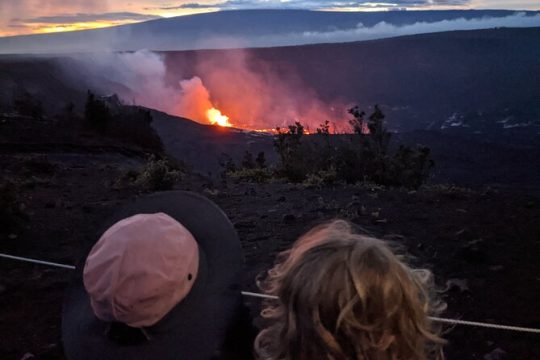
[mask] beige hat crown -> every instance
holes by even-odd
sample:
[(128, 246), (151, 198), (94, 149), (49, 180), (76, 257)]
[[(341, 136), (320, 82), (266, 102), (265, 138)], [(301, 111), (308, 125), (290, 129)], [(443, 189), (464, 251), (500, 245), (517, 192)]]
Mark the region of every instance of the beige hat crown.
[(196, 280), (199, 262), (198, 245), (192, 234), (176, 220), (164, 213), (135, 215), (117, 222), (104, 233), (88, 255), (83, 272), (83, 280), (85, 288), (89, 295), (94, 313), (100, 319), (106, 321), (118, 321), (134, 327), (151, 326), (160, 320), (173, 308), (187, 296)]

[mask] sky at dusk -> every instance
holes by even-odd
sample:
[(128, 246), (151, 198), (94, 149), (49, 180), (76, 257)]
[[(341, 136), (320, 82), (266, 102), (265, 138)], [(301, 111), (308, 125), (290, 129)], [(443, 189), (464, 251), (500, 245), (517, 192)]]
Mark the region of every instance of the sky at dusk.
[(304, 0), (230, 0), (226, 1), (204, 0), (157, 1), (145, 0), (0, 0), (0, 36), (6, 36), (37, 33), (57, 32), (104, 27), (150, 20), (162, 17), (169, 17), (215, 11), (226, 10), (253, 9), (301, 9), (335, 11), (371, 11), (404, 10), (465, 9), (499, 9), (522, 10), (540, 10), (540, 1), (536, 0), (414, 0), (370, 1), (366, 2), (352, 1)]

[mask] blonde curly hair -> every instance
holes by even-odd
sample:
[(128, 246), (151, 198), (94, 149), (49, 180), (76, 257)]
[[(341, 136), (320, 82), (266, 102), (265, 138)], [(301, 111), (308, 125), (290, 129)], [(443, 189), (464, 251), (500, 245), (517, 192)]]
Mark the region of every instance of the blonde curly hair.
[(348, 222), (337, 220), (313, 229), (298, 239), (290, 250), (280, 254), (276, 264), (259, 284), (260, 288), (268, 294), (277, 296), (278, 300), (269, 300), (261, 314), (270, 324), (259, 333), (255, 342), (255, 351), (259, 359), (278, 360), (312, 360), (316, 359), (333, 360), (406, 360), (443, 359), (442, 346), (445, 342), (440, 336), (440, 330), (429, 320), (429, 316), (438, 315), (444, 308), (444, 303), (435, 300), (431, 273), (427, 270), (413, 269), (406, 264), (403, 256), (397, 255), (386, 241), (355, 233)]

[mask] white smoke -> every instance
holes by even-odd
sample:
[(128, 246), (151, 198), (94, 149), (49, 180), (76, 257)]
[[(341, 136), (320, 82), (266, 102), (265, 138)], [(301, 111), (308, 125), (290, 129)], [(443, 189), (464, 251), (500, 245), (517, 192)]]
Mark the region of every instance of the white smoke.
[(176, 112), (176, 114), (184, 117), (204, 123), (207, 122), (206, 114), (207, 110), (211, 109), (213, 106), (210, 100), (210, 95), (208, 89), (203, 84), (202, 80), (197, 76), (196, 76), (188, 80), (181, 80), (180, 85), (181, 89), (180, 94), (180, 98)]
[(193, 70), (196, 75), (187, 79), (180, 73), (167, 72), (167, 65), (162, 55), (145, 50), (134, 52), (93, 54), (74, 57), (76, 65), (70, 67), (73, 78), (80, 82), (86, 80), (85, 86), (101, 94), (109, 94), (116, 93), (125, 103), (140, 105), (190, 119), (205, 124), (209, 123), (207, 111), (216, 108), (231, 119), (231, 123), (239, 127), (249, 129), (267, 129), (286, 125), (298, 120), (313, 128), (327, 120), (337, 121), (342, 119), (344, 114), (339, 109), (346, 108), (340, 104), (327, 104), (318, 99), (318, 95), (293, 73), (277, 68), (271, 63), (260, 63), (261, 67), (257, 70), (250, 69), (248, 52), (237, 50), (218, 57), (203, 57), (198, 60)]
[(440, 32), (458, 30), (473, 30), (503, 27), (536, 27), (540, 26), (540, 14), (529, 16), (521, 12), (510, 16), (494, 18), (492, 17), (487, 17), (468, 19), (462, 18), (451, 20), (444, 20), (436, 22), (419, 22), (409, 25), (397, 26), (383, 21), (371, 27), (366, 27), (360, 23), (353, 29), (318, 32), (291, 33), (282, 37), (268, 38), (265, 41), (272, 43), (289, 44), (339, 42), (344, 42), (369, 40), (416, 34)]
[(206, 112), (213, 107), (210, 97), (210, 93), (199, 76), (182, 80), (178, 73), (178, 83), (171, 85), (166, 82), (167, 68), (161, 55), (145, 50), (135, 52), (90, 54), (85, 56), (75, 56), (76, 66), (71, 66), (70, 74), (80, 82), (81, 73), (85, 74), (82, 78), (86, 79), (88, 87), (100, 93), (115, 93), (120, 96), (124, 103), (140, 105), (187, 118), (206, 124), (208, 123)]
[(131, 53), (100, 53), (74, 57), (78, 66), (70, 72), (79, 77), (81, 72), (85, 73), (84, 77), (87, 81), (89, 87), (101, 92), (116, 92), (126, 102), (161, 110), (167, 112), (173, 112), (175, 103), (179, 101), (180, 94), (175, 88), (166, 84), (166, 66), (162, 58), (159, 54), (145, 50), (141, 50)]

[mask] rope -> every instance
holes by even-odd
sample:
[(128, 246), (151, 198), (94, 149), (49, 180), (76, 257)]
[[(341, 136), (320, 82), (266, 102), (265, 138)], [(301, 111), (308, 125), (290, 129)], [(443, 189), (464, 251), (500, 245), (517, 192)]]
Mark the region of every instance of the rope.
[(277, 296), (259, 293), (250, 292), (244, 291), (240, 292), (243, 296), (259, 298), (275, 300), (279, 299), (278, 298)]
[[(523, 332), (540, 333), (540, 329), (529, 328), (513, 326), (501, 325), (488, 323), (468, 321), (464, 320), (443, 318), (437, 317), (429, 317), (430, 320), (436, 322), (452, 324), (457, 325), (461, 325), (481, 327), (498, 329), (502, 330), (506, 330)], [(242, 291), (242, 295), (249, 297), (262, 298), (266, 299), (277, 300), (278, 298), (277, 296), (252, 292)]]
[(0, 257), (15, 260), (32, 263), (62, 268), (73, 270), (77, 268), (75, 266), (57, 263), (39, 260), (9, 255), (7, 254), (0, 253)]
[[(431, 321), (456, 325), (490, 328), (494, 329), (520, 332), (524, 332), (540, 334), (540, 329), (523, 327), (512, 326), (495, 324), (454, 319), (434, 317), (428, 317)], [(0, 258), (10, 259), (25, 262), (61, 268), (75, 270), (75, 266), (40, 260), (16, 256), (0, 253)], [(240, 292), (243, 296), (273, 300), (278, 300), (277, 296), (259, 293), (244, 291)]]
[(514, 331), (519, 332), (540, 333), (540, 329), (512, 326), (495, 324), (479, 322), (469, 321), (464, 320), (452, 319), (433, 317), (429, 317), (429, 319), (436, 322), (460, 325), (489, 328), (503, 330)]

